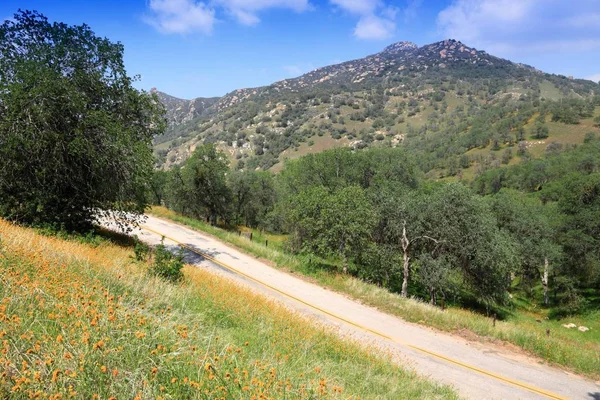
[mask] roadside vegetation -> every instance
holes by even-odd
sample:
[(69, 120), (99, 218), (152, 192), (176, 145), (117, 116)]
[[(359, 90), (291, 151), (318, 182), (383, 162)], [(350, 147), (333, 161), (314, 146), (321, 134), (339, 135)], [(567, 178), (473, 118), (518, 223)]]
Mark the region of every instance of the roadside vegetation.
[[(409, 321), (459, 335), (471, 340), (501, 344), (508, 343), (517, 346), (533, 356), (539, 357), (551, 364), (561, 366), (594, 379), (600, 378), (600, 311), (591, 307), (587, 312), (562, 319), (550, 318), (552, 311), (536, 305), (520, 294), (513, 297), (514, 306), (498, 307), (497, 311), (501, 318), (494, 323), (492, 317), (455, 305), (446, 305), (444, 310), (414, 297), (404, 298), (390, 290), (337, 271), (334, 263), (318, 257), (300, 254), (290, 254), (281, 244), (267, 247), (262, 239), (250, 241), (247, 237), (240, 236), (235, 230), (210, 225), (203, 221), (184, 216), (160, 206), (155, 206), (149, 211), (152, 215), (179, 223), (213, 236), (280, 269), (301, 275), (314, 282), (337, 292), (345, 294), (365, 304)], [(585, 332), (578, 330), (579, 325), (590, 329)], [(563, 326), (571, 323), (576, 326), (568, 329)]]
[(0, 398), (27, 398), (37, 396), (55, 398), (215, 398), (457, 398), (450, 389), (432, 384), (395, 365), (390, 356), (337, 338), (335, 334), (269, 300), (215, 275), (193, 267), (185, 266), (183, 282), (176, 285), (147, 272), (152, 266), (146, 261), (136, 261), (133, 247), (97, 239), (92, 244), (79, 240), (64, 240), (51, 236), (43, 236), (30, 229), (21, 228), (0, 220), (1, 245), (0, 252)]
[[(549, 361), (595, 377), (600, 366), (598, 356), (598, 311), (600, 303), (600, 224), (600, 140), (590, 135), (584, 144), (569, 151), (483, 173), (469, 185), (462, 182), (435, 182), (423, 177), (412, 157), (401, 149), (331, 150), (289, 161), (277, 176), (258, 171), (228, 171), (226, 159), (211, 145), (200, 146), (182, 167), (155, 174), (163, 182), (155, 189), (157, 204), (161, 202), (177, 213), (154, 207), (153, 213), (197, 227), (277, 265), (313, 276), (321, 283), (415, 322), (424, 322), (442, 329), (459, 332), (465, 329), (477, 335), (510, 342)], [(423, 316), (421, 307), (396, 306), (397, 299), (410, 297), (456, 311), (433, 318)], [(249, 242), (238, 230), (254, 229), (254, 242)], [(503, 321), (496, 329), (489, 329), (493, 318)], [(218, 188), (219, 197), (213, 200), (211, 188)], [(576, 320), (576, 328), (562, 327)], [(217, 222), (230, 232), (216, 228)]]

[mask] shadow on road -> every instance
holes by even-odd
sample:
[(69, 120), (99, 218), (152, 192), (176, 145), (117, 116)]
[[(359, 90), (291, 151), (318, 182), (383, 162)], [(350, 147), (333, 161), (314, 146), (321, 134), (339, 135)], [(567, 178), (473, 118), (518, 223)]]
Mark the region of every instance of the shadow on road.
[(588, 393), (588, 395), (591, 399), (596, 400), (600, 400), (600, 392), (593, 393), (589, 392), (591, 393)]

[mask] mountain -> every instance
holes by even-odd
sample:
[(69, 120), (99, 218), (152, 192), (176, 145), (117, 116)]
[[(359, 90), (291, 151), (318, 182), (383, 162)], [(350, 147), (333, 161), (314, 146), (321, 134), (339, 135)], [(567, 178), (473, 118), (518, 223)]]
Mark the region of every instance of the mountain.
[[(183, 161), (198, 144), (212, 142), (228, 154), (234, 167), (249, 168), (278, 169), (283, 160), (335, 147), (403, 146), (417, 154), (423, 171), (439, 176), (454, 175), (462, 171), (457, 165), (474, 170), (499, 159), (494, 152), (512, 147), (529, 139), (528, 133), (542, 123), (548, 128), (551, 139), (557, 131), (565, 137), (564, 121), (553, 116), (556, 101), (563, 101), (562, 109), (572, 110), (577, 121), (593, 118), (596, 109), (600, 87), (597, 83), (544, 73), (532, 67), (496, 57), (455, 40), (449, 39), (420, 47), (411, 42), (401, 42), (390, 45), (380, 52), (360, 59), (320, 68), (296, 78), (283, 80), (268, 86), (235, 90), (220, 98), (181, 100), (157, 91), (159, 98), (166, 106), (170, 126), (165, 134), (154, 139), (162, 167), (167, 168)], [(583, 140), (583, 130), (596, 130), (590, 120), (573, 130), (575, 136), (563, 141), (571, 144)], [(540, 153), (538, 147), (547, 143), (531, 142), (528, 149), (531, 154)]]
[(197, 117), (201, 116), (204, 112), (218, 101), (220, 97), (206, 98), (197, 98), (190, 100), (180, 99), (159, 91), (155, 88), (151, 88), (150, 92), (157, 95), (158, 99), (166, 107), (166, 117), (170, 127), (179, 125), (190, 121)]

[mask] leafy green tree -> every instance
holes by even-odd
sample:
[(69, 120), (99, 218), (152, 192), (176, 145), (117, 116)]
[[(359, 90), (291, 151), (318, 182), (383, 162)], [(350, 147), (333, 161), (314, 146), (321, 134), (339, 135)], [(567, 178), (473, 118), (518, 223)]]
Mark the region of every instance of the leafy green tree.
[(521, 267), (519, 271), (527, 290), (531, 293), (531, 289), (536, 282), (541, 282), (544, 290), (544, 304), (549, 305), (549, 277), (551, 264), (559, 263), (561, 259), (561, 248), (555, 242), (556, 226), (551, 222), (559, 220), (551, 205), (544, 206), (538, 199), (526, 196), (516, 191), (504, 189), (488, 199), (493, 212), (500, 228), (505, 230), (512, 235), (517, 247)]
[(152, 137), (163, 132), (165, 126), (162, 107), (155, 98), (132, 87), (133, 79), (127, 76), (123, 61), (123, 45), (96, 36), (87, 25), (71, 26), (61, 23), (50, 23), (41, 13), (21, 11), (0, 25), (0, 160), (0, 215), (19, 222), (64, 226), (70, 229), (85, 229), (102, 214), (118, 214), (121, 218), (134, 219), (142, 214), (148, 202), (147, 187), (153, 169)]
[(380, 208), (380, 220), (374, 235), (385, 245), (394, 248), (401, 255), (402, 263), (402, 276), (401, 295), (407, 298), (411, 276), (411, 261), (416, 255), (423, 241), (429, 241), (439, 244), (436, 231), (427, 231), (424, 221), (427, 215), (423, 211), (429, 200), (429, 193), (422, 190), (409, 190), (399, 195), (392, 195), (384, 198)]
[(349, 260), (359, 255), (366, 247), (370, 241), (372, 228), (375, 222), (372, 205), (363, 190), (357, 186), (351, 186), (340, 189), (330, 194), (324, 186), (319, 186), (310, 188), (295, 196), (290, 203), (288, 219), (293, 237), (292, 242), (296, 249), (307, 251), (323, 256), (335, 256), (343, 259), (343, 269), (346, 273)]
[(539, 122), (536, 122), (532, 130), (532, 134), (533, 138), (538, 139), (543, 139), (548, 137), (549, 133), (548, 127), (543, 123)]
[(232, 193), (234, 217), (237, 223), (241, 223), (251, 227), (256, 227), (264, 225), (264, 220), (266, 216), (274, 207), (276, 198), (276, 194), (272, 174), (264, 171), (237, 171), (229, 175), (228, 184)]
[(357, 186), (349, 186), (338, 191), (330, 196), (323, 213), (324, 235), (321, 239), (320, 248), (322, 253), (331, 252), (343, 259), (343, 273), (347, 272), (349, 258), (358, 256), (369, 242), (375, 221), (373, 213), (373, 207), (363, 189)]
[[(509, 276), (518, 263), (516, 245), (512, 238), (497, 228), (495, 219), (486, 203), (479, 197), (473, 194), (469, 188), (458, 183), (434, 186), (432, 192), (422, 199), (418, 207), (419, 217), (419, 230), (422, 235), (436, 240), (423, 240), (419, 242), (418, 252), (428, 254), (433, 260), (437, 260), (437, 266), (446, 268), (450, 265), (462, 277), (468, 288), (488, 305), (493, 302), (503, 301), (509, 284)], [(442, 278), (448, 278), (448, 273), (438, 275)]]
[(197, 147), (193, 153), (174, 177), (173, 185), (177, 185), (180, 179), (183, 192), (181, 196), (185, 203), (181, 205), (195, 217), (203, 216), (214, 225), (219, 217), (227, 221), (229, 217), (231, 198), (231, 191), (227, 184), (228, 161), (225, 155), (217, 150), (214, 144), (205, 144)]
[(165, 200), (165, 191), (169, 175), (168, 171), (159, 170), (155, 170), (152, 175), (151, 179), (149, 183), (150, 195), (151, 204), (156, 205), (162, 205)]
[(448, 293), (454, 290), (452, 279), (455, 269), (449, 260), (445, 256), (435, 257), (429, 253), (422, 253), (418, 258), (416, 265), (417, 276), (419, 281), (429, 292), (431, 304), (436, 305), (439, 294), (445, 299)]
[(567, 269), (565, 275), (578, 279), (586, 286), (596, 286), (596, 290), (600, 288), (600, 173), (593, 173), (588, 175), (568, 175), (562, 182), (560, 189), (561, 196), (558, 202), (558, 209), (566, 215), (561, 226), (560, 239), (567, 256)]

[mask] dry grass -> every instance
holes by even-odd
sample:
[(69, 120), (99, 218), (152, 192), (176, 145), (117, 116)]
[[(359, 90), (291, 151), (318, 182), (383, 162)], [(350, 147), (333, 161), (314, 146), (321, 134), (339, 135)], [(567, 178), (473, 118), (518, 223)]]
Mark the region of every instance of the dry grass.
[(388, 356), (341, 339), (277, 304), (201, 269), (186, 266), (184, 284), (175, 286), (147, 275), (147, 263), (135, 262), (131, 248), (118, 246), (105, 241), (95, 246), (43, 236), (0, 220), (0, 398), (162, 398), (166, 399), (189, 398), (455, 398), (450, 389), (429, 383), (394, 365)]

